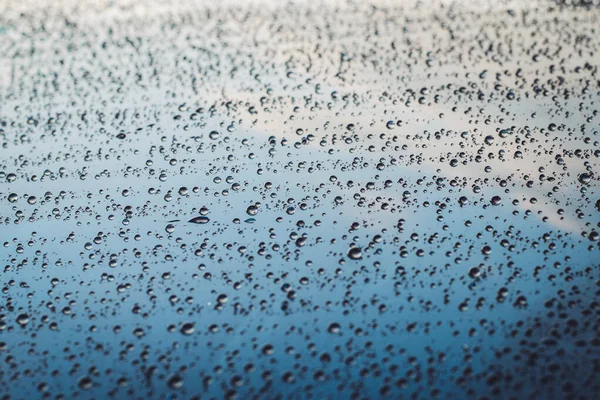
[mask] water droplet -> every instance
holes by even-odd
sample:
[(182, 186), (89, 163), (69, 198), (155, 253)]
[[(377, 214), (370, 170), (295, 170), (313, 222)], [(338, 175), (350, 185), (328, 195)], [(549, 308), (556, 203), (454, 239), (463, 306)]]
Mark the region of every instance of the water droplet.
[(199, 216), (192, 218), (188, 221), (189, 223), (200, 224), (205, 224), (209, 222), (210, 220), (208, 217), (204, 216)]
[(255, 205), (251, 205), (247, 207), (246, 213), (251, 216), (253, 216), (257, 214), (258, 212), (258, 207)]
[(88, 390), (92, 388), (93, 387), (93, 383), (92, 379), (88, 376), (84, 376), (80, 378), (79, 378), (77, 382), (78, 387), (83, 390)]
[(362, 259), (362, 250), (358, 247), (351, 247), (347, 252), (348, 257), (353, 260), (358, 260)]
[(170, 389), (174, 389), (176, 390), (181, 389), (184, 385), (184, 379), (178, 374), (172, 374), (167, 380), (167, 384)]
[(28, 315), (26, 314), (19, 314), (16, 320), (19, 325), (24, 327), (25, 326), (28, 324), (30, 319)]
[(332, 334), (339, 334), (341, 331), (341, 326), (340, 324), (336, 322), (333, 322), (328, 325), (327, 331)]
[(180, 330), (182, 334), (187, 335), (192, 335), (195, 331), (195, 324), (192, 322), (187, 322), (182, 324)]

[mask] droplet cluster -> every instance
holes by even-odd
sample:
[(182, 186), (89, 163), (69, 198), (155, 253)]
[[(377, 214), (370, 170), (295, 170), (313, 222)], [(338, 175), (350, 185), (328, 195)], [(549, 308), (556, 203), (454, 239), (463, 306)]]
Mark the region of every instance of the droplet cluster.
[(379, 399), (600, 399), (600, 5), (596, 0), (416, 1), (233, 2), (199, 3), (180, 0), (0, 1), (0, 291), (0, 399)]

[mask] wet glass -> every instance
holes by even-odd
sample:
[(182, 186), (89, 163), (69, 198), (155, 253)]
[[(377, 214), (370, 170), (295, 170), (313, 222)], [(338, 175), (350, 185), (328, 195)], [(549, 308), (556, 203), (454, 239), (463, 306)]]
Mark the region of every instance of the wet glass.
[(600, 9), (597, 1), (420, 2), (414, 1), (237, 2), (137, 1), (43, 1), (32, 3), (10, 0), (0, 3), (0, 255), (3, 265), (0, 304), (0, 398), (254, 399), (495, 398), (594, 399), (600, 397), (600, 195), (599, 191)]

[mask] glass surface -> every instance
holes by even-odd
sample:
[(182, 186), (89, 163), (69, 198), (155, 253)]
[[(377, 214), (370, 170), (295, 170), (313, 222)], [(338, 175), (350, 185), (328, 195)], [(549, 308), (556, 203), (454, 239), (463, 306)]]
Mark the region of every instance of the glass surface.
[(0, 305), (0, 398), (191, 399), (351, 399), (600, 398), (600, 196), (599, 189), (600, 13), (598, 2), (513, 1), (503, 2), (440, 1), (248, 2), (7, 0), (0, 3), (0, 256), (3, 266)]

